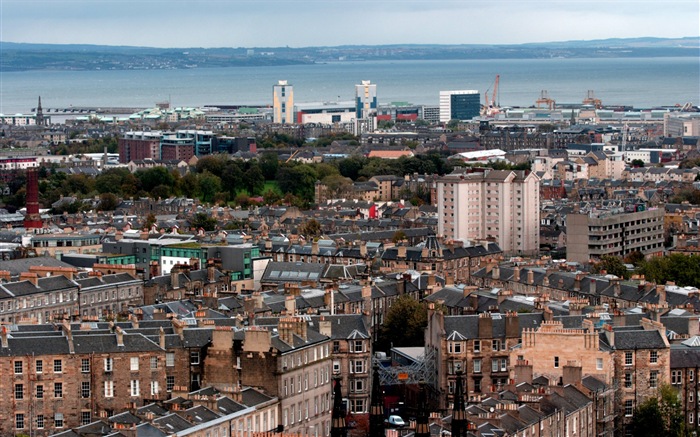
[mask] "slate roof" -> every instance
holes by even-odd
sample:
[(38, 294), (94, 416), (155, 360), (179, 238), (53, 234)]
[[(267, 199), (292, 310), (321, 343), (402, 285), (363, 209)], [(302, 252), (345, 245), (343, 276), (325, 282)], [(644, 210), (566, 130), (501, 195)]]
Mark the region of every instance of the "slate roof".
[[(456, 332), (467, 339), (479, 339), (479, 328), (478, 330), (479, 315), (461, 315), (459, 316), (446, 316), (444, 319), (444, 327), (446, 335), (449, 336), (452, 332)], [(519, 323), (519, 334), (525, 328), (537, 328), (543, 321), (543, 313), (525, 313), (523, 314), (518, 314), (517, 318)], [(501, 338), (505, 337), (505, 326), (506, 314), (501, 314), (499, 318), (491, 317), (492, 324), (493, 338)]]
[(267, 402), (273, 399), (272, 397), (266, 395), (259, 391), (249, 387), (241, 390), (241, 395), (243, 404), (250, 407), (262, 404)]
[(67, 263), (60, 261), (53, 257), (43, 256), (41, 257), (17, 259), (4, 261), (0, 261), (0, 270), (4, 270), (9, 271), (11, 276), (19, 276), (20, 273), (29, 271), (30, 266), (62, 267), (72, 268), (73, 266)]
[(614, 327), (614, 345), (609, 344), (604, 333), (599, 334), (601, 339), (605, 344), (613, 347), (618, 350), (651, 349), (663, 349), (668, 347), (659, 331), (655, 330), (644, 330), (639, 326), (635, 327)]

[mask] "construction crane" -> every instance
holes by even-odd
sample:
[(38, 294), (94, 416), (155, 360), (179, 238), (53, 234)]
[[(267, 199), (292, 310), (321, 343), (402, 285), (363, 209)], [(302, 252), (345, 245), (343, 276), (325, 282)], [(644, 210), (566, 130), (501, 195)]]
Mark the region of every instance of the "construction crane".
[(596, 98), (593, 90), (588, 90), (587, 93), (587, 97), (583, 100), (583, 104), (586, 105), (590, 105), (594, 106), (597, 110), (602, 108), (602, 102), (600, 99)]
[(301, 150), (302, 149), (298, 149), (294, 151), (285, 162), (285, 163), (289, 163)]
[(498, 90), (500, 75), (496, 75), (493, 85), (493, 93), (491, 98), (489, 101), (489, 92), (491, 88), (487, 89), (484, 95), (485, 103), (482, 109), (482, 115), (488, 116), (492, 116), (500, 112), (500, 106), (496, 99), (498, 95)]
[(537, 109), (538, 108), (542, 108), (541, 104), (542, 105), (546, 105), (546, 109), (553, 110), (556, 104), (555, 100), (550, 98), (548, 94), (547, 90), (542, 90), (540, 96), (540, 98), (536, 100)]

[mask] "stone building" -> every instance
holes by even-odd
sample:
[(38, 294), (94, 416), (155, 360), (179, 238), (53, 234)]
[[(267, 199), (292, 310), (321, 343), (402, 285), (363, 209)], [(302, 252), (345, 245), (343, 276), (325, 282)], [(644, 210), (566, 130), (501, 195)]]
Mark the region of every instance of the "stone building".
[(332, 384), (331, 377), (330, 338), (308, 328), (308, 320), (301, 317), (288, 317), (280, 318), (276, 332), (265, 327), (251, 326), (244, 330), (236, 332), (234, 348), (234, 358), (240, 370), (239, 379), (242, 385), (261, 388), (268, 395), (279, 398), (281, 415), (276, 422), (289, 431), (318, 435), (327, 435), (330, 430)]
[(14, 376), (0, 379), (0, 395), (5, 401), (0, 408), (0, 435), (13, 435), (21, 433), (36, 436), (47, 436), (63, 429), (89, 424), (97, 417), (105, 417), (140, 404), (165, 399), (165, 352), (160, 346), (139, 333), (126, 333), (118, 326), (110, 333), (95, 333), (87, 329), (74, 332), (68, 324), (63, 324), (58, 332), (35, 335), (23, 335), (3, 327), (0, 336), (0, 374)]
[(433, 348), (435, 352), (437, 373), (436, 378), (440, 408), (445, 408), (451, 404), (457, 372), (465, 372), (465, 392), (468, 402), (477, 402), (484, 393), (496, 391), (509, 383), (511, 363), (510, 350), (519, 344), (523, 328), (538, 327), (545, 319), (545, 313), (516, 314), (484, 313), (476, 315), (445, 316), (433, 306), (429, 310), (425, 341), (427, 348)]

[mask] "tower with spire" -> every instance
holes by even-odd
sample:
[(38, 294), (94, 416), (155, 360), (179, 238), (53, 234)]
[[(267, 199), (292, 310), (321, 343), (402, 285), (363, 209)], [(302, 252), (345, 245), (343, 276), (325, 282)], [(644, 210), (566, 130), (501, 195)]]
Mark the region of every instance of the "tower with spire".
[(41, 98), (39, 95), (38, 100), (38, 105), (36, 111), (35, 119), (36, 125), (40, 126), (44, 126), (44, 119), (42, 106), (41, 102)]
[(369, 437), (385, 437), (384, 410), (384, 403), (379, 376), (379, 368), (376, 363), (373, 367), (373, 374), (372, 389), (370, 403), (370, 409), (369, 426), (370, 428)]
[(466, 412), (463, 385), (462, 371), (458, 371), (455, 383), (455, 391), (453, 405), (451, 425), (451, 435), (454, 437), (466, 437), (468, 430), (468, 422)]
[(341, 382), (341, 378), (336, 378), (335, 383), (333, 399), (333, 407), (332, 411), (330, 435), (332, 437), (347, 437), (347, 430), (345, 420), (345, 413), (342, 401)]

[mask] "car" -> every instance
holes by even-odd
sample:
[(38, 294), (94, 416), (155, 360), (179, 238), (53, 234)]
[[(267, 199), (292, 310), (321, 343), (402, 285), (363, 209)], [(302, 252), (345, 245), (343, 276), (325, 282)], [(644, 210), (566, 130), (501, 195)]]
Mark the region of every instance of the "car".
[(391, 427), (400, 428), (405, 426), (406, 425), (404, 421), (400, 416), (396, 415), (391, 415), (385, 422)]

